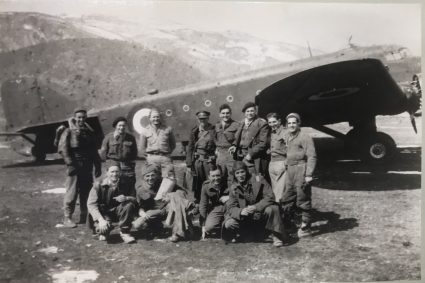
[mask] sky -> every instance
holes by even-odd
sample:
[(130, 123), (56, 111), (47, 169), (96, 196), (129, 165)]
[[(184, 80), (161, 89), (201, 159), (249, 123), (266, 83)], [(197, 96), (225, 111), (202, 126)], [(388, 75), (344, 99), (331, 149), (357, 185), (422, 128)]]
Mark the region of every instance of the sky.
[(413, 55), (421, 55), (421, 3), (415, 3), (312, 3), (224, 1), (151, 1), (129, 0), (9, 0), (0, 0), (0, 11), (28, 11), (44, 13), (54, 15), (78, 17), (96, 14), (154, 26), (171, 26), (191, 28), (208, 31), (223, 31), (232, 30), (247, 33), (260, 38), (307, 46), (307, 41), (312, 48), (329, 52), (348, 47), (348, 38), (352, 35), (352, 43), (360, 45), (398, 44), (409, 48)]

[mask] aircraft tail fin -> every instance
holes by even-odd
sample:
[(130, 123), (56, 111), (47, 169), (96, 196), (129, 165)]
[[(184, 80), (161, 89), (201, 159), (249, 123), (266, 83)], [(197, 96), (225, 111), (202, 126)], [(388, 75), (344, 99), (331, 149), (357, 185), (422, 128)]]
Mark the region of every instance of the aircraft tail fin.
[(17, 78), (19, 79), (9, 80), (3, 83), (1, 89), (2, 100), (6, 122), (6, 131), (16, 131), (28, 127), (60, 120), (65, 120), (77, 105), (77, 102), (69, 99), (65, 96), (59, 93), (47, 85), (39, 83), (36, 78)]

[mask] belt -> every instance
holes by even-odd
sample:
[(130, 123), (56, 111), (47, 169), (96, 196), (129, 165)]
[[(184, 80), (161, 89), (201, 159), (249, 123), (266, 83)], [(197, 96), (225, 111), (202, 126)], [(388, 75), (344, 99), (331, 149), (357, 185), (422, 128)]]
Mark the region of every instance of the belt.
[(287, 160), (287, 161), (286, 165), (289, 166), (294, 166), (304, 164), (306, 164), (306, 161), (302, 160)]
[(170, 153), (166, 153), (158, 151), (152, 151), (154, 152), (150, 152), (146, 153), (149, 155), (153, 155), (168, 156), (169, 154)]

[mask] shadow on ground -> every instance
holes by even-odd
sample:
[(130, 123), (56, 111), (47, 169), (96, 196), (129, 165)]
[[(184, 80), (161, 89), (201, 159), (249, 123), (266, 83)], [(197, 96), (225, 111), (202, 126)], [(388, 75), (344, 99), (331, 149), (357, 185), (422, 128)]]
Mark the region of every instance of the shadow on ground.
[(358, 222), (356, 218), (345, 218), (341, 219), (339, 214), (331, 211), (323, 212), (319, 211), (315, 209), (312, 209), (312, 236), (318, 236), (324, 234), (332, 233), (340, 231), (345, 231), (350, 230), (358, 226)]

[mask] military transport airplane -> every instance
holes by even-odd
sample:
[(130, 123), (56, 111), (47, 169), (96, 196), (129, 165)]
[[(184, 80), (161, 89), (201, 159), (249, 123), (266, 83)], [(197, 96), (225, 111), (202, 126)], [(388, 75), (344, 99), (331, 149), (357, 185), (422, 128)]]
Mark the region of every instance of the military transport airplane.
[[(163, 92), (155, 91), (139, 98), (102, 109), (90, 109), (88, 122), (95, 130), (99, 137), (99, 145), (103, 134), (112, 130), (111, 123), (116, 116), (126, 116), (130, 122), (130, 131), (137, 135), (148, 122), (147, 116), (152, 106), (163, 111), (166, 123), (174, 128), (176, 139), (184, 144), (188, 139), (190, 128), (194, 126), (196, 112), (202, 109), (209, 110), (212, 114), (210, 121), (216, 121), (218, 117), (218, 108), (223, 102), (232, 105), (235, 120), (242, 118), (241, 108), (244, 103), (255, 100), (259, 108), (259, 115), (263, 117), (272, 111), (285, 115), (290, 112), (299, 112), (303, 118), (303, 124), (336, 137), (344, 139), (348, 144), (355, 145), (362, 155), (363, 159), (381, 161), (386, 160), (396, 148), (395, 142), (389, 135), (377, 132), (375, 121), (376, 115), (393, 115), (407, 111), (411, 116), (413, 128), (417, 130), (413, 116), (420, 107), (420, 58), (411, 56), (406, 48), (396, 45), (361, 47), (350, 44), (350, 48), (336, 52), (303, 59), (233, 76), (213, 82), (201, 83)], [(53, 143), (56, 128), (70, 117), (74, 108), (84, 101), (75, 101), (39, 84), (32, 78), (20, 78), (3, 84), (1, 90), (6, 120), (6, 132), (1, 135), (19, 135), (33, 144), (31, 152), (37, 160), (44, 160), (46, 153), (54, 153), (56, 149)], [(339, 133), (325, 126), (344, 121), (349, 122), (353, 129), (346, 134)]]

